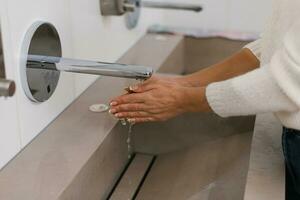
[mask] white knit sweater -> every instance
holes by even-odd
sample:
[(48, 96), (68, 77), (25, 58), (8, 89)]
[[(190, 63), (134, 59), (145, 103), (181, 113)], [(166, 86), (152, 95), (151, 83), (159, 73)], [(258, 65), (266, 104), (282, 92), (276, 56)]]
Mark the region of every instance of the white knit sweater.
[(261, 68), (240, 76), (226, 81), (215, 83), (209, 85), (206, 91), (206, 95), (211, 108), (218, 114), (223, 117), (247, 115), (266, 113), (275, 113), (284, 126), (300, 130), (300, 10), (300, 0), (277, 0), (272, 17), (266, 29), (262, 35), (262, 38), (246, 46), (258, 57), (261, 62)]

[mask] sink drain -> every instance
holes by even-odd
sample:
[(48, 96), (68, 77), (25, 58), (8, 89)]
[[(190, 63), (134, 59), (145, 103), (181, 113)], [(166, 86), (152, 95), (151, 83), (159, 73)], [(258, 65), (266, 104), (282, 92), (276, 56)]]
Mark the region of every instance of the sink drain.
[(99, 113), (103, 113), (108, 111), (109, 110), (109, 106), (105, 104), (93, 104), (95, 105), (91, 105), (89, 108), (90, 111), (92, 112)]

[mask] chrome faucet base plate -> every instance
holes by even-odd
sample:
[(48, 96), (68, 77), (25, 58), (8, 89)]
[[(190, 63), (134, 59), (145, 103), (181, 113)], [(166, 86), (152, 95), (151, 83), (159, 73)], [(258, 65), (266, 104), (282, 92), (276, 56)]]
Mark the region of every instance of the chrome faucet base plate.
[[(48, 23), (38, 23), (33, 26), (26, 36), (23, 49), (22, 61), (21, 78), (24, 90), (29, 99), (35, 102), (43, 102), (49, 99), (54, 92), (57, 86), (60, 74), (60, 72), (76, 73), (92, 75), (108, 76), (122, 78), (126, 78), (140, 80), (145, 80), (151, 77), (153, 73), (153, 69), (149, 67), (118, 63), (113, 63), (67, 58), (63, 58), (61, 55), (62, 53), (59, 35), (54, 26)], [(27, 46), (27, 41), (29, 41)]]
[[(62, 51), (60, 38), (56, 29), (52, 24), (39, 21), (33, 24), (29, 29), (25, 36), (22, 49), (21, 62), (21, 78), (22, 86), (24, 90), (26, 95), (31, 101), (36, 102), (44, 102), (48, 100), (54, 93), (58, 83), (60, 75), (60, 71), (54, 70), (49, 69), (49, 65), (47, 63), (47, 70), (41, 62), (38, 67), (32, 67), (30, 62), (28, 62), (28, 55), (34, 54), (35, 55), (43, 55), (61, 57), (62, 55)], [(50, 64), (53, 65), (52, 68), (55, 68), (55, 64)]]
[(134, 5), (134, 10), (126, 13), (125, 18), (125, 22), (128, 29), (132, 29), (136, 27), (138, 24), (141, 13), (141, 0), (128, 0), (128, 4)]

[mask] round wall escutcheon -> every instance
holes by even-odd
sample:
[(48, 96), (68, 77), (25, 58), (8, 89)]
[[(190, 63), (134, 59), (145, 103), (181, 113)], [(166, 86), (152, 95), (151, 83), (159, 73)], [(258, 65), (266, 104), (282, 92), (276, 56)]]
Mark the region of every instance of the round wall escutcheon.
[(132, 29), (136, 27), (138, 23), (141, 13), (141, 0), (128, 0), (128, 3), (136, 6), (135, 7), (135, 8), (133, 12), (127, 12), (125, 16), (125, 19), (126, 25), (128, 29)]
[(22, 53), (21, 60), (21, 80), (23, 88), (27, 97), (31, 100), (35, 102), (44, 102), (48, 100), (53, 94), (57, 86), (60, 75), (60, 71), (54, 70), (56, 67), (54, 63), (52, 67), (47, 64), (47, 70), (43, 64), (44, 63), (37, 64), (33, 64), (27, 61), (28, 55), (40, 55), (60, 57), (62, 56), (62, 50), (60, 38), (58, 33), (56, 29), (52, 24), (43, 22), (35, 22), (29, 29), (25, 36), (23, 43)]

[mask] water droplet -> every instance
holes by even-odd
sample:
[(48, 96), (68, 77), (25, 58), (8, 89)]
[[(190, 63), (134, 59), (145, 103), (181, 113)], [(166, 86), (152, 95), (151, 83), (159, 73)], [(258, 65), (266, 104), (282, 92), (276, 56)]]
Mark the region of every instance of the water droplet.
[(127, 124), (126, 119), (120, 119), (121, 124), (124, 126), (128, 125)]

